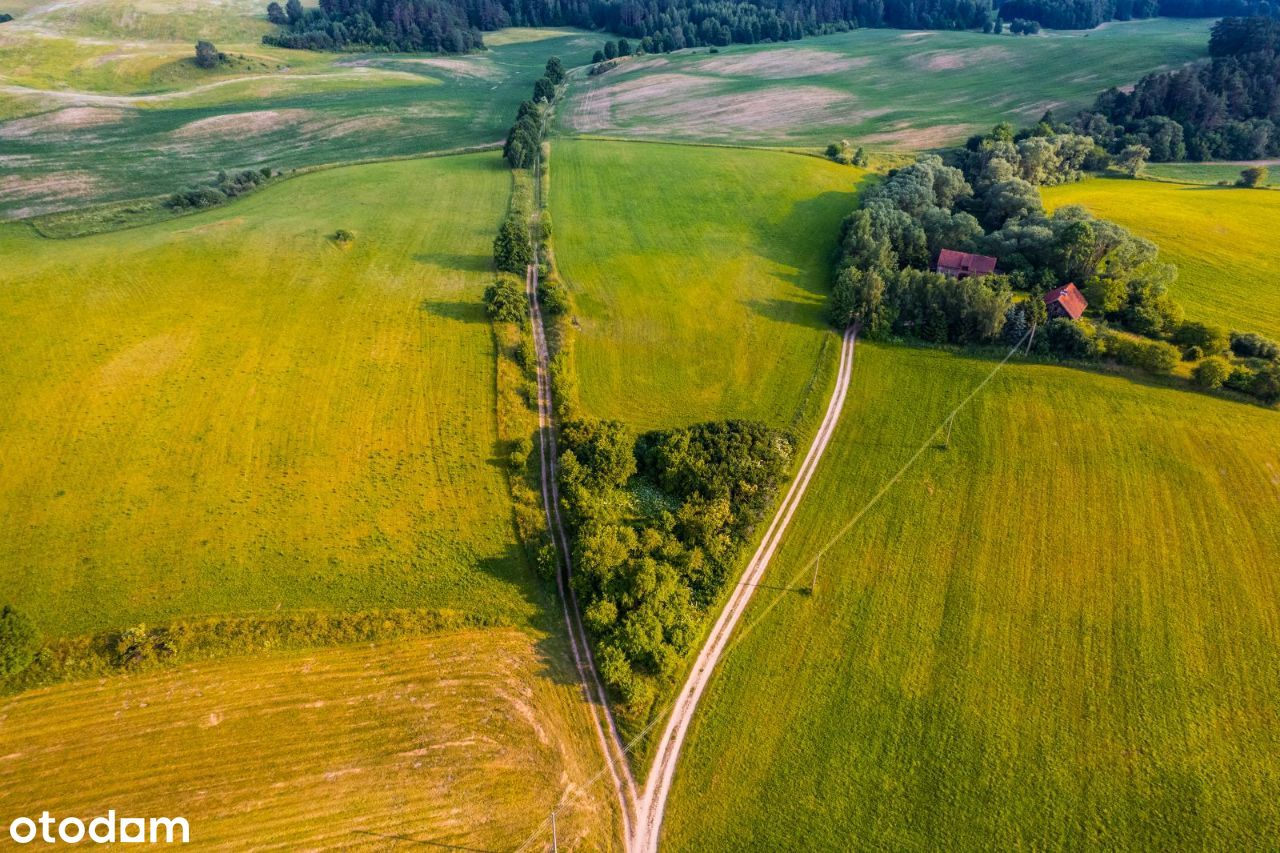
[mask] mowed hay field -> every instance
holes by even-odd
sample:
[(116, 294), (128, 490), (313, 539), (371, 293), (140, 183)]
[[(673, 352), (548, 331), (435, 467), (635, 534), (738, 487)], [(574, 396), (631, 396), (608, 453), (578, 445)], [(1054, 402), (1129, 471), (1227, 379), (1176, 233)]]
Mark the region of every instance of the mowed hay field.
[[(509, 194), (509, 173), (497, 153), (336, 169), (284, 182), (219, 209), (147, 227), (73, 240), (44, 240), (22, 225), (0, 226), (0, 256), (22, 259), (0, 273), (0, 497), (0, 588), (52, 637), (181, 616), (317, 608), (437, 607), (519, 622), (535, 611), (532, 576), (515, 541), (507, 485), (495, 456), (494, 349), (483, 303), (493, 238)], [(329, 238), (339, 227), (356, 235), (344, 249)]]
[(1275, 244), (1280, 229), (1280, 193), (1261, 190), (1191, 186), (1119, 179), (1095, 179), (1042, 190), (1046, 205), (1054, 208), (1068, 204), (1082, 204), (1099, 216), (1116, 221), (1158, 244), (1162, 257), (1177, 264), (1181, 273), (1172, 291), (1185, 306), (1188, 318), (1219, 322), (1231, 328), (1280, 337), (1280, 255)]
[(549, 168), (557, 263), (570, 285), (576, 305), (575, 364), (583, 409), (594, 416), (620, 419), (641, 428), (680, 425), (716, 418), (749, 417), (785, 427), (820, 406), (833, 375), (839, 341), (823, 319), (832, 257), (841, 219), (853, 208), (856, 189), (866, 173), (816, 158), (771, 152), (606, 141), (556, 140)]
[(558, 645), (549, 650), (525, 632), (490, 628), (382, 645), (238, 658), (144, 675), (67, 685), (0, 700), (0, 810), (7, 816), (98, 816), (113, 808), (121, 816), (183, 816), (189, 821), (192, 844), (202, 849), (383, 849), (416, 842), (463, 849), (514, 849), (540, 827), (555, 806), (560, 843), (579, 849), (610, 849), (618, 823), (604, 786), (588, 784), (599, 764), (580, 691)]
[(1210, 20), (1157, 20), (1112, 24), (1090, 31), (1055, 31), (1037, 37), (868, 29), (770, 46), (703, 49), (626, 61), (604, 74), (579, 80), (571, 89), (571, 101), (561, 112), (563, 126), (578, 133), (705, 141), (747, 141), (759, 144), (821, 146), (843, 137), (873, 146), (918, 149), (955, 143), (1004, 119), (1022, 125), (1035, 121), (1050, 107), (1065, 114), (1088, 105), (1107, 87), (1135, 82), (1150, 70), (1181, 65), (1205, 56)]
[(808, 849), (923, 849), (943, 843), (951, 849), (1265, 849), (1280, 833), (1280, 508), (1280, 418), (1275, 411), (1110, 376), (1047, 366), (1009, 365), (956, 419), (949, 451), (932, 446), (822, 559), (815, 597), (797, 591), (811, 583), (812, 559), (876, 494), (996, 363), (937, 351), (860, 344), (843, 421), (694, 723), (667, 814), (664, 840), (671, 850), (777, 849), (800, 837)]

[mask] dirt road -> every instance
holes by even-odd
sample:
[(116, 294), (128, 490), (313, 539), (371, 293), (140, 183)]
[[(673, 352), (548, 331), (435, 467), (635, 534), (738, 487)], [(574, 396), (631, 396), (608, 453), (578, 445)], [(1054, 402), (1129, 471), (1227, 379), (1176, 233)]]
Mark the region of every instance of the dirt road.
[(558, 450), (554, 426), (546, 340), (541, 313), (537, 298), (538, 270), (536, 264), (528, 267), (526, 283), (535, 348), (539, 422), (538, 437), (541, 467), (540, 475), (543, 504), (548, 527), (560, 557), (556, 581), (559, 595), (564, 604), (564, 615), (574, 660), (593, 712), (593, 719), (608, 771), (618, 798), (623, 825), (624, 849), (628, 849), (634, 830), (632, 811), (637, 797), (635, 784), (619, 733), (583, 627), (576, 593), (571, 585), (572, 555), (560, 516), (557, 472)]
[(836, 386), (823, 420), (806, 456), (758, 548), (712, 630), (677, 698), (663, 735), (643, 793), (637, 804), (637, 826), (630, 845), (631, 853), (656, 853), (667, 799), (683, 743), (694, 712), (738, 621), (744, 612), (805, 492), (838, 422), (850, 382), (856, 336), (851, 328), (844, 333)]

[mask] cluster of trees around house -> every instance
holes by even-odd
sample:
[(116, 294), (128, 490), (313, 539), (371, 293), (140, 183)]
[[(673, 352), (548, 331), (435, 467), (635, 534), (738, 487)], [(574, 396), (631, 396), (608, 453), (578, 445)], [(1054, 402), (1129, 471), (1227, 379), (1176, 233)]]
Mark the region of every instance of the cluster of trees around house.
[(1228, 159), (1250, 160), (1280, 155), (1280, 21), (1268, 17), (1225, 18), (1213, 26), (1209, 46), (1212, 59), (1210, 63), (1146, 75), (1129, 94), (1113, 88), (1100, 95), (1092, 109), (1079, 113), (1069, 126), (1076, 132), (1086, 134), (1109, 151), (1117, 152), (1136, 144), (1147, 148), (1153, 161)]
[(222, 171), (209, 183), (190, 187), (172, 194), (165, 202), (166, 206), (178, 211), (207, 208), (219, 205), (233, 198), (253, 191), (280, 174), (269, 167), (264, 167), (257, 170), (245, 170), (232, 174)]
[(535, 81), (532, 98), (522, 102), (518, 108), (515, 122), (508, 132), (504, 146), (504, 156), (512, 168), (531, 168), (539, 156), (543, 135), (545, 111), (555, 100), (557, 88), (565, 79), (566, 73), (561, 58), (553, 56), (546, 63), (544, 75)]
[(794, 453), (792, 438), (755, 422), (733, 420), (636, 435), (620, 422), (570, 419), (561, 426), (560, 493), (573, 540), (574, 586), (584, 605), (584, 623), (594, 639), (601, 676), (621, 700), (626, 716), (639, 721), (650, 711), (657, 687), (676, 673), (699, 633), (700, 620), (722, 591), (740, 551), (771, 504)]
[[(1182, 307), (1167, 292), (1177, 268), (1159, 260), (1157, 246), (1112, 222), (1096, 218), (1080, 206), (1065, 206), (1049, 214), (1043, 208), (1036, 185), (1077, 179), (1094, 151), (1092, 140), (1069, 134), (1027, 137), (1016, 143), (1007, 126), (998, 126), (991, 134), (949, 156), (954, 166), (931, 154), (896, 172), (865, 194), (862, 206), (845, 219), (830, 311), (839, 326), (857, 324), (867, 337), (900, 336), (960, 345), (1024, 343), (1046, 355), (1078, 360), (1109, 358), (1159, 374), (1170, 374), (1181, 360), (1197, 361), (1230, 353), (1234, 341), (1251, 341), (1255, 338), (1184, 319)], [(1235, 349), (1240, 359), (1223, 383), (1270, 403), (1280, 398), (1280, 363)], [(999, 261), (999, 274), (956, 279), (930, 270), (930, 264), (944, 248), (993, 256)], [(1090, 304), (1088, 320), (1048, 319), (1043, 294), (1067, 282), (1076, 283)]]
[[(858, 27), (957, 29), (979, 28), (992, 19), (991, 0), (760, 0), (745, 3), (729, 0), (665, 0), (661, 3), (632, 0), (364, 0), (320, 0), (319, 8), (305, 9), (299, 0), (287, 0), (284, 6), (275, 0), (267, 6), (267, 18), (281, 29), (263, 37), (264, 42), (285, 47), (324, 50), (358, 47), (403, 51), (462, 52), (483, 48), (483, 32), (510, 26), (566, 26), (605, 30), (624, 36), (629, 52), (667, 52), (687, 47), (785, 41)], [(619, 49), (621, 44), (612, 42), (616, 56)]]

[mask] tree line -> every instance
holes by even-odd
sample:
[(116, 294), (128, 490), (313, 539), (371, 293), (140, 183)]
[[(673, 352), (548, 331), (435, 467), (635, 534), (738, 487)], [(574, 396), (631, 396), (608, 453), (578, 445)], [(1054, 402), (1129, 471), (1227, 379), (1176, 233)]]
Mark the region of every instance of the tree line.
[(1004, 20), (1025, 19), (1056, 29), (1090, 29), (1108, 21), (1124, 21), (1162, 16), (1173, 17), (1209, 17), (1258, 15), (1266, 17), (1280, 17), (1280, 6), (1269, 0), (1005, 0), (996, 6), (998, 13)]
[(991, 0), (757, 0), (749, 3), (730, 0), (486, 0), (320, 0), (319, 8), (305, 9), (299, 0), (273, 1), (267, 7), (267, 18), (280, 29), (263, 37), (265, 43), (292, 48), (327, 50), (355, 48), (459, 53), (483, 48), (483, 32), (510, 26), (565, 26), (605, 30), (626, 38), (632, 50), (649, 53), (672, 51), (687, 47), (785, 41), (860, 27), (951, 29), (981, 28), (993, 18)]
[(675, 677), (700, 632), (701, 622), (724, 589), (741, 550), (771, 505), (794, 452), (793, 439), (760, 423), (731, 420), (636, 435), (621, 422), (577, 418), (562, 423), (559, 483), (566, 520), (571, 530), (574, 567), (573, 584), (584, 605), (583, 620), (592, 637), (602, 678), (621, 702), (624, 717), (635, 722), (647, 718), (660, 686)]
[(1227, 159), (1257, 159), (1280, 154), (1280, 21), (1262, 17), (1246, 18), (1225, 18), (1214, 25), (1208, 46), (1213, 60), (1206, 64), (1147, 75), (1128, 93), (1112, 88), (1099, 96), (1092, 109), (1079, 114), (1071, 124), (1077, 132), (1085, 133), (1111, 152), (1136, 143), (1149, 148), (1152, 161)]
[[(1074, 204), (1046, 213), (1036, 185), (1078, 180), (1097, 151), (1090, 138), (1039, 129), (1048, 135), (1017, 136), (1007, 124), (942, 157), (930, 154), (895, 172), (864, 194), (861, 207), (844, 220), (830, 311), (837, 326), (857, 325), (870, 338), (901, 337), (954, 345), (1025, 344), (1045, 355), (1072, 360), (1110, 359), (1158, 374), (1171, 374), (1180, 361), (1195, 362), (1204, 388), (1227, 386), (1270, 403), (1280, 399), (1280, 349), (1265, 339), (1186, 319), (1168, 290), (1178, 274), (1176, 267), (1161, 260), (1156, 245)], [(994, 256), (1000, 265), (997, 273), (958, 279), (931, 270), (931, 264), (942, 248)], [(1076, 284), (1089, 302), (1087, 319), (1048, 318), (1043, 294), (1068, 282)]]

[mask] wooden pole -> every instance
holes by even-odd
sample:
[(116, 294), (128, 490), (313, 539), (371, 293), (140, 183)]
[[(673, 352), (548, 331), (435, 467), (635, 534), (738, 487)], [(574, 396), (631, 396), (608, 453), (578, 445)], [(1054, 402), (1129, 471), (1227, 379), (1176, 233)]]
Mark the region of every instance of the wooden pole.
[(558, 849), (558, 842), (556, 822), (556, 814), (554, 808), (551, 812), (551, 823), (553, 834), (553, 853), (557, 853)]
[(811, 583), (810, 592), (811, 596), (816, 594), (816, 585), (820, 566), (821, 554), (815, 560), (814, 569)]

